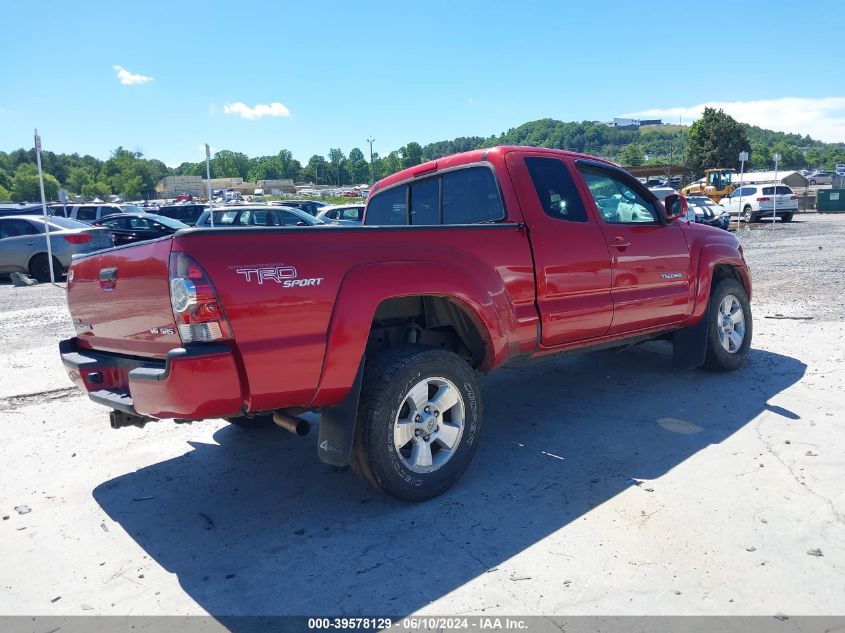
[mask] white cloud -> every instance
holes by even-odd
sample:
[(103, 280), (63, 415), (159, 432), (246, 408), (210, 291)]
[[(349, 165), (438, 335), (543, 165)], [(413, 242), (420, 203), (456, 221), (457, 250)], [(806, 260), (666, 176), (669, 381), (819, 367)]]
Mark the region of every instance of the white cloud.
[(276, 117), (290, 117), (290, 110), (283, 104), (279, 102), (273, 102), (269, 104), (257, 104), (252, 108), (241, 102), (236, 102), (231, 104), (225, 104), (223, 107), (224, 114), (235, 114), (242, 118), (251, 120), (267, 116)]
[(113, 69), (117, 72), (117, 77), (122, 85), (131, 85), (142, 84), (154, 81), (155, 80), (151, 77), (139, 74), (132, 73), (121, 66), (117, 65), (113, 65)]
[(771, 130), (808, 135), (816, 139), (828, 142), (845, 142), (845, 97), (805, 98), (786, 97), (777, 99), (750, 101), (719, 102), (715, 101), (689, 107), (657, 108), (621, 115), (625, 117), (644, 118), (660, 118), (666, 123), (678, 122), (680, 116), (685, 124), (700, 117), (705, 107), (720, 108), (739, 121)]

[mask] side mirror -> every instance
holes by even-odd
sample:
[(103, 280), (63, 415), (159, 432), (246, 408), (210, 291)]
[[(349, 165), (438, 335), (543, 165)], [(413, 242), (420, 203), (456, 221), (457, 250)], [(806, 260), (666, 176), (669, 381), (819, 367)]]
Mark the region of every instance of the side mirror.
[(296, 226), (308, 226), (308, 224), (304, 221), (301, 221), (297, 222)]
[(670, 194), (664, 199), (664, 204), (666, 211), (667, 220), (671, 222), (678, 219), (686, 217), (688, 209), (688, 204), (686, 199), (683, 195), (677, 194)]

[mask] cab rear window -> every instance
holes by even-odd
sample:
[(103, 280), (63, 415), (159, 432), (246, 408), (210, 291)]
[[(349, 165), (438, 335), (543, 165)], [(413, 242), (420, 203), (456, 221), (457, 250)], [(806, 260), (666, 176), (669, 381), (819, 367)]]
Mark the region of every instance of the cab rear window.
[(447, 172), (406, 185), (401, 185), (373, 195), (367, 206), (364, 225), (460, 225), (495, 222), (505, 219), (505, 212), (498, 186), (491, 168), (478, 166)]

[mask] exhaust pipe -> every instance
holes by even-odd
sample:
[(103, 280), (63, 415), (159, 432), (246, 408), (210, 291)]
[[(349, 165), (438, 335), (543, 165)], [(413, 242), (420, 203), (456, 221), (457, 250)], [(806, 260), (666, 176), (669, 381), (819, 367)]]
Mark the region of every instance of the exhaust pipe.
[(276, 425), (298, 436), (303, 437), (307, 436), (311, 428), (311, 423), (306, 420), (288, 414), (280, 411), (273, 412), (273, 420)]

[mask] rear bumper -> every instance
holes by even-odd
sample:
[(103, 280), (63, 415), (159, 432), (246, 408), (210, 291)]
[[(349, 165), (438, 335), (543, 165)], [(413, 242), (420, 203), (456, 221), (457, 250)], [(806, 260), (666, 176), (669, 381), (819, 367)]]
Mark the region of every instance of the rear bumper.
[(171, 350), (163, 361), (121, 355), (80, 348), (75, 337), (60, 342), (60, 355), (71, 380), (95, 402), (127, 413), (156, 418), (175, 418), (196, 419), (233, 416), (240, 414), (244, 406), (244, 401), (237, 363), (229, 346), (225, 344), (206, 344)]

